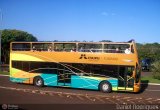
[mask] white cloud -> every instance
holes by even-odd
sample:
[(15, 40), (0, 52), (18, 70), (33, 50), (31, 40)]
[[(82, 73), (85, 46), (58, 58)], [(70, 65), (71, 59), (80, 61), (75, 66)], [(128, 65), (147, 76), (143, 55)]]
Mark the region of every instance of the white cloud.
[(101, 15), (106, 16), (110, 15), (106, 12), (102, 12)]
[(116, 15), (116, 13), (111, 13), (112, 16)]
[(101, 13), (101, 15), (106, 16), (115, 16), (117, 14), (115, 13), (108, 13), (104, 11), (104, 12)]

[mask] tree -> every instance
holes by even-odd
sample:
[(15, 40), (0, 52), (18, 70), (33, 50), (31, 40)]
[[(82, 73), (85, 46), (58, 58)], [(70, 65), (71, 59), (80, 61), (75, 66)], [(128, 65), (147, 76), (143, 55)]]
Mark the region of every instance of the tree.
[(113, 42), (110, 40), (100, 40), (102, 41), (98, 41), (101, 42)]
[(137, 43), (138, 53), (140, 61), (141, 60), (145, 58), (148, 58), (152, 60), (153, 61), (160, 60), (160, 44), (156, 43), (152, 43), (142, 44)]
[(153, 73), (152, 74), (154, 78), (160, 80), (160, 67), (159, 69), (160, 65), (160, 61), (155, 61), (152, 65), (152, 71)]
[(2, 30), (1, 40), (2, 46), (1, 50), (2, 52), (2, 62), (5, 63), (9, 63), (9, 54), (10, 46), (10, 42), (17, 41), (29, 41), (27, 42), (32, 41), (38, 41), (36, 37), (33, 36), (33, 35), (23, 31), (19, 30), (15, 30), (5, 29), (6, 30)]

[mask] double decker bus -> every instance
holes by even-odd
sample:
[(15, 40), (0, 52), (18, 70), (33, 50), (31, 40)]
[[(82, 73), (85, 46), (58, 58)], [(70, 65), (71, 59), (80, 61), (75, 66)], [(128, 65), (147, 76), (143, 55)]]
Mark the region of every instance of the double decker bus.
[(140, 75), (141, 77), (140, 68), (137, 52), (136, 45), (134, 41), (128, 42), (12, 42), (10, 45), (10, 79), (12, 82), (32, 84), (39, 87), (46, 86), (57, 86), (73, 88), (77, 88), (99, 90), (108, 93), (112, 91), (121, 91), (138, 92), (140, 89)]

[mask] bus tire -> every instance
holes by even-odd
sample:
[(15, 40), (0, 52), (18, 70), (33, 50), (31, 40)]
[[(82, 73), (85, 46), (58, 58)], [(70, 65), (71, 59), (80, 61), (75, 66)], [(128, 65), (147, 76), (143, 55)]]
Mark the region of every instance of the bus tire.
[(112, 87), (110, 83), (107, 81), (102, 81), (99, 86), (99, 90), (105, 93), (110, 93), (112, 91)]
[(44, 85), (44, 81), (40, 76), (36, 76), (33, 81), (33, 84), (38, 87), (43, 87)]

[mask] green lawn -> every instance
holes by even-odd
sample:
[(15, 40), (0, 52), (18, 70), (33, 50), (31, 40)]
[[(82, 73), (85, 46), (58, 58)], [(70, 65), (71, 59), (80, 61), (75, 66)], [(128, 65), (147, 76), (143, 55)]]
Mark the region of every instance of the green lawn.
[(0, 74), (9, 75), (9, 72), (4, 72), (0, 71)]
[(141, 78), (142, 82), (146, 80), (150, 81), (147, 83), (159, 83), (160, 85), (160, 80), (156, 79), (155, 79), (150, 75), (148, 76), (142, 76)]

